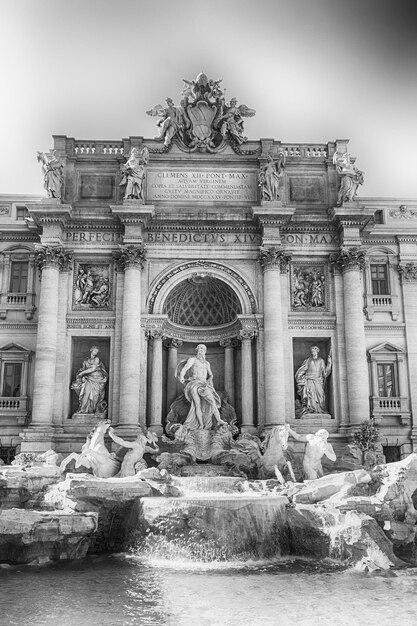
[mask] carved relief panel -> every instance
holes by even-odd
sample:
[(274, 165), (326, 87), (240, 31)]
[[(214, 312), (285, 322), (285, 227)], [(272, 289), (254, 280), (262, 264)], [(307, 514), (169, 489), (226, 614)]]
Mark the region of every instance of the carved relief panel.
[(100, 310), (108, 310), (112, 308), (112, 276), (111, 267), (108, 263), (98, 264), (75, 262), (74, 272), (73, 289), (72, 306), (73, 310)]
[(291, 310), (296, 312), (307, 311), (326, 311), (329, 309), (328, 300), (328, 280), (326, 266), (322, 263), (313, 264), (311, 263), (293, 263), (291, 270)]

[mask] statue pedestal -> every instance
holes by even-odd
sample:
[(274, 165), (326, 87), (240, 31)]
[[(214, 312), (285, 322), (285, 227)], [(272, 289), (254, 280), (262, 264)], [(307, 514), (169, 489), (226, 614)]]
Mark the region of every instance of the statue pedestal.
[(310, 423), (315, 422), (320, 423), (323, 421), (327, 422), (325, 421), (332, 419), (331, 415), (323, 413), (324, 414), (312, 413), (305, 413), (307, 414), (302, 414), (296, 415), (296, 419), (310, 420), (309, 421)]
[(81, 413), (77, 412), (72, 415), (70, 419), (77, 423), (81, 425), (89, 424), (96, 425), (97, 422), (102, 420), (107, 419), (107, 411), (104, 411), (100, 413)]

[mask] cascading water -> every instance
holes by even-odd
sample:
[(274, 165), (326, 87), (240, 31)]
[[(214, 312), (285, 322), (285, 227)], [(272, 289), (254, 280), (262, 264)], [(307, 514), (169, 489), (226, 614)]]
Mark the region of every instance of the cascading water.
[(275, 558), (288, 553), (288, 543), (286, 517), (287, 497), (271, 494), (265, 497), (257, 493), (242, 493), (237, 490), (242, 483), (241, 479), (226, 477), (196, 477), (194, 478), (176, 478), (175, 483), (183, 495), (177, 498), (148, 498), (142, 500), (136, 546), (133, 550), (143, 555), (167, 559), (187, 559), (195, 561), (216, 561)]

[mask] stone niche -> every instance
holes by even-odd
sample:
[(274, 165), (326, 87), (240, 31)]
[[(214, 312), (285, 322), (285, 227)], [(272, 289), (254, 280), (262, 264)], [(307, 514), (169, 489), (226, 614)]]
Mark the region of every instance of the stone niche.
[[(330, 338), (309, 338), (293, 338), (293, 378), (295, 405), (295, 418), (309, 420), (311, 418), (302, 414), (301, 400), (298, 394), (295, 378), (295, 374), (301, 366), (305, 359), (311, 356), (311, 348), (316, 345), (319, 349), (319, 355), (326, 363), (331, 346), (331, 342)], [(333, 368), (325, 383), (325, 392), (327, 409), (327, 413), (320, 415), (314, 415), (314, 418), (318, 419), (322, 418), (327, 420), (331, 417), (334, 417), (333, 388)], [(334, 354), (333, 356), (333, 365), (334, 363)]]
[[(77, 372), (81, 369), (84, 361), (90, 357), (90, 349), (95, 345), (99, 350), (98, 357), (103, 364), (109, 376), (110, 350), (110, 338), (97, 337), (92, 336), (88, 337), (72, 337), (71, 378), (70, 385), (75, 381)], [(70, 391), (70, 418), (76, 418), (82, 415), (87, 415), (78, 412), (79, 406), (79, 399), (77, 394), (72, 388)], [(91, 413), (91, 419), (107, 417), (107, 410), (100, 412), (100, 414)], [(108, 395), (109, 381), (107, 381), (105, 388), (104, 401), (107, 408), (108, 405)]]

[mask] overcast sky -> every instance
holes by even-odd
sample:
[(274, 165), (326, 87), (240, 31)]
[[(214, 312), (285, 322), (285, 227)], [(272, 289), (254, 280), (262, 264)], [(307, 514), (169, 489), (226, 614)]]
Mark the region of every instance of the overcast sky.
[(258, 112), (245, 122), (245, 133), (252, 139), (270, 137), (287, 142), (325, 142), (339, 138), (350, 138), (350, 153), (357, 157), (356, 165), (365, 171), (365, 185), (360, 189), (362, 196), (417, 197), (417, 0), (135, 0), (0, 0), (0, 55), (2, 90), (0, 101), (0, 193), (43, 194), (41, 171), (35, 156), (36, 150), (47, 151), (52, 147), (52, 134), (63, 134), (80, 139), (119, 139), (133, 135), (152, 137), (156, 134), (155, 121), (144, 112), (169, 96), (178, 104), (183, 78), (192, 79), (202, 70), (212, 79), (222, 78), (228, 100), (232, 96)]

